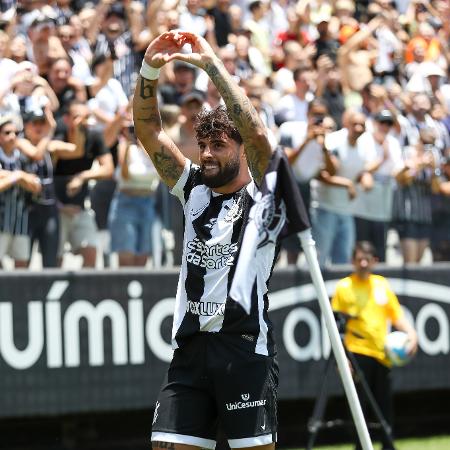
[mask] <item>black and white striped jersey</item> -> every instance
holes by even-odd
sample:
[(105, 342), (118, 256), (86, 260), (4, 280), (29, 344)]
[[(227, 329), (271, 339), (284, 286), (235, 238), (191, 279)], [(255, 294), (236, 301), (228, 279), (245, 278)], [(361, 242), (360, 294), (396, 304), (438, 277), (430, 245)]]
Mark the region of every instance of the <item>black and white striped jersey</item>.
[(111, 42), (104, 34), (99, 34), (96, 41), (94, 52), (95, 55), (100, 55), (107, 54), (110, 50), (110, 46), (114, 45), (115, 53), (117, 57), (114, 62), (114, 76), (121, 84), (127, 96), (132, 95), (137, 80), (139, 69), (143, 56), (142, 52), (138, 52), (134, 50), (134, 44), (130, 30), (125, 32)]
[(230, 194), (217, 194), (202, 183), (200, 169), (188, 160), (184, 172), (171, 192), (179, 198), (183, 205), (185, 218), (185, 228), (182, 265), (179, 279), (172, 335), (174, 349), (183, 345), (184, 340), (200, 332), (234, 333), (243, 337), (256, 353), (266, 355), (274, 353), (274, 346), (271, 323), (268, 317), (268, 284), (277, 254), (280, 235), (286, 224), (286, 205), (281, 195), (274, 195), (277, 184), (277, 171), (269, 172), (261, 187), (267, 187), (268, 180), (270, 189), (264, 193), (253, 181), (237, 192)]
[[(0, 193), (0, 232), (16, 235), (26, 235), (28, 232), (28, 218), (30, 194), (18, 185), (15, 185), (1, 192)], [(0, 169), (9, 171), (22, 170), (29, 171), (29, 164), (25, 156), (16, 148), (10, 155), (6, 154), (0, 146)]]

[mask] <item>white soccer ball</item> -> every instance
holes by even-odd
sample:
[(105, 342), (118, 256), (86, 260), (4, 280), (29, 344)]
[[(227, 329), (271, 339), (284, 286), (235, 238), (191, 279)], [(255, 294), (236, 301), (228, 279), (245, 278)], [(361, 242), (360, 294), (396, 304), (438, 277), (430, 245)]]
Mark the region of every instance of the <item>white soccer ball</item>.
[(386, 338), (385, 345), (385, 351), (388, 358), (394, 366), (403, 366), (408, 363), (411, 359), (411, 355), (408, 354), (408, 345), (409, 341), (407, 333), (400, 331), (395, 331), (388, 334)]

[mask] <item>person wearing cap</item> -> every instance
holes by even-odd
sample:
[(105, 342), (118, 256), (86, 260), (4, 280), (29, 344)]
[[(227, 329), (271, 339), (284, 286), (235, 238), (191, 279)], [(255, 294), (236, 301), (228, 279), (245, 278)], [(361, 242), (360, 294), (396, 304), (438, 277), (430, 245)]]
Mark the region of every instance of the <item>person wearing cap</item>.
[(420, 139), (416, 145), (403, 148), (404, 168), (397, 176), (398, 185), (394, 194), (392, 223), (399, 236), (404, 263), (420, 263), (425, 250), (429, 244), (432, 232), (432, 186), (434, 170), (438, 168), (441, 157), (440, 151), (435, 146), (435, 131), (430, 128), (422, 128), (419, 133)]
[(57, 255), (59, 240), (59, 217), (53, 177), (53, 167), (58, 159), (71, 159), (81, 156), (83, 150), (82, 146), (53, 139), (56, 124), (51, 113), (40, 108), (36, 108), (23, 113), (24, 136), (35, 148), (37, 153), (31, 166), (30, 170), (39, 177), (42, 188), (41, 192), (33, 196), (30, 203), (29, 220), (29, 231), (31, 250), (34, 242), (38, 242), (44, 268), (57, 267)]
[(38, 194), (41, 190), (41, 185), (38, 177), (30, 172), (30, 161), (19, 149), (16, 126), (11, 116), (0, 116), (0, 266), (2, 258), (6, 255), (10, 256), (15, 262), (15, 267), (26, 267), (30, 252), (30, 239), (28, 235), (29, 194)]
[(395, 180), (404, 167), (402, 156), (402, 150), (398, 141), (390, 132), (395, 123), (395, 119), (391, 111), (384, 109), (374, 115), (373, 130), (366, 131), (359, 139), (358, 144), (364, 149), (367, 156), (367, 161), (364, 172), (373, 178), (373, 183), (371, 187), (358, 192), (353, 203), (353, 209), (355, 220), (357, 241), (369, 241), (374, 245), (377, 257), (381, 262), (385, 262), (387, 233), (392, 214), (392, 205)]
[(429, 87), (428, 92), (433, 104), (437, 102), (441, 104), (444, 108), (446, 107), (444, 98), (441, 89), (441, 83), (445, 76), (444, 70), (438, 65), (434, 63), (424, 63), (422, 67), (423, 73), (426, 78)]
[(181, 121), (179, 141), (177, 144), (179, 145), (180, 149), (185, 156), (195, 163), (199, 163), (198, 156), (198, 148), (194, 128), (196, 117), (201, 110), (205, 102), (205, 95), (198, 91), (193, 91), (182, 96), (180, 100), (181, 112)]
[(39, 75), (46, 76), (49, 70), (51, 62), (55, 59), (66, 56), (66, 52), (56, 34), (55, 22), (53, 18), (41, 12), (39, 12), (31, 23), (30, 29), (28, 31), (28, 35), (31, 45), (31, 60), (37, 65)]
[[(425, 93), (431, 96), (436, 100), (442, 102), (443, 100), (440, 93), (438, 93), (440, 88), (441, 82), (445, 76), (445, 72), (437, 63), (429, 61), (423, 61), (414, 67), (413, 66), (414, 71), (406, 85), (406, 90), (413, 93)], [(419, 54), (422, 55), (423, 50), (419, 50)]]
[(59, 105), (58, 100), (53, 90), (46, 79), (37, 75), (37, 66), (29, 61), (23, 61), (17, 65), (17, 72), (11, 81), (11, 90), (0, 102), (8, 109), (18, 115), (22, 114), (25, 110), (30, 110), (36, 107), (42, 108), (47, 105), (53, 110), (57, 109)]
[(448, 131), (444, 125), (434, 119), (431, 115), (432, 106), (430, 97), (425, 93), (410, 93), (411, 105), (409, 109), (410, 113), (406, 115), (406, 120), (402, 122), (402, 140), (401, 142), (403, 146), (414, 146), (420, 141), (420, 130), (423, 128), (430, 128), (434, 130), (435, 138), (434, 145), (437, 147), (443, 156), (448, 148), (450, 148), (450, 136)]
[(316, 52), (315, 57), (315, 61), (323, 55), (327, 55), (333, 62), (336, 62), (338, 53), (338, 50), (340, 46), (339, 41), (331, 34), (329, 24), (332, 17), (327, 14), (321, 15), (317, 18), (317, 31), (319, 35), (315, 42)]
[(175, 104), (181, 106), (181, 101), (182, 97), (189, 93), (194, 92), (199, 95), (204, 95), (201, 91), (195, 88), (195, 83), (197, 75), (195, 67), (181, 61), (175, 61), (173, 64), (173, 81), (161, 84), (160, 89), (160, 93), (163, 104)]

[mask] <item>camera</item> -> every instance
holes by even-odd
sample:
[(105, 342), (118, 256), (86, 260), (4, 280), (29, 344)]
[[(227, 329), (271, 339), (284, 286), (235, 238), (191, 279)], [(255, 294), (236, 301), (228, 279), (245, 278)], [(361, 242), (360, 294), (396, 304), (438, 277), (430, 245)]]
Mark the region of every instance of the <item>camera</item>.
[(324, 117), (324, 116), (319, 115), (315, 115), (313, 118), (313, 124), (316, 125), (321, 125), (323, 121)]

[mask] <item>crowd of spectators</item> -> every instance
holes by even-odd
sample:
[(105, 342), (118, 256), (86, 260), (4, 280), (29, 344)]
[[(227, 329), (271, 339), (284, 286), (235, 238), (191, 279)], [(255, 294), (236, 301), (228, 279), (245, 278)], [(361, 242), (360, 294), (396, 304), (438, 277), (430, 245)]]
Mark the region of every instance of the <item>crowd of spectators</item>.
[[(33, 246), (38, 244), (43, 267), (58, 267), (67, 251), (82, 255), (83, 267), (110, 266), (110, 254), (117, 254), (119, 266), (146, 266), (149, 256), (154, 266), (179, 264), (182, 244), (182, 208), (160, 182), (152, 164), (135, 139), (130, 104), (144, 51), (153, 37), (165, 31), (179, 28), (199, 33), (206, 38), (251, 100), (266, 126), (273, 146), (284, 146), (309, 211), (322, 267), (338, 263), (349, 263), (356, 240), (372, 241), (382, 262), (386, 257), (387, 230), (396, 230), (404, 263), (419, 263), (428, 247), (434, 261), (450, 261), (450, 3), (446, 0), (95, 0), (1, 1), (0, 28), (0, 262), (7, 254), (18, 267), (28, 267)], [(213, 84), (196, 68), (178, 61), (164, 66), (158, 83), (164, 128), (187, 157), (198, 163), (194, 127), (195, 115), (203, 108), (213, 108), (223, 102)], [(288, 264), (296, 264), (302, 249), (296, 237), (285, 240), (282, 246)]]

